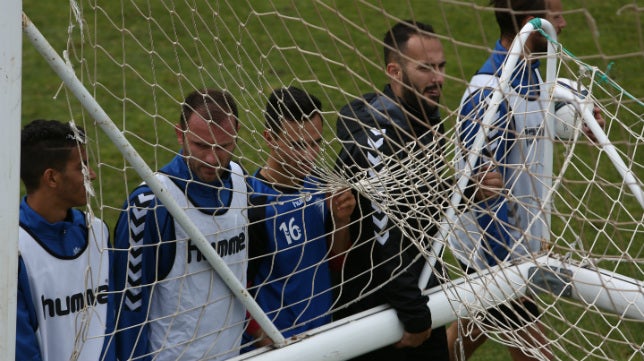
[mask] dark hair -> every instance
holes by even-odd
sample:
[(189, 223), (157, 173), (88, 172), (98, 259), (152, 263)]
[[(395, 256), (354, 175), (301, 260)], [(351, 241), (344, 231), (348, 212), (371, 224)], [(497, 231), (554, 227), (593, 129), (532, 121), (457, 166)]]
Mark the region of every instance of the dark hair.
[(266, 127), (277, 134), (281, 133), (283, 129), (282, 124), (283, 120), (303, 122), (308, 120), (315, 114), (319, 114), (322, 109), (321, 101), (316, 97), (296, 87), (291, 86), (287, 88), (282, 88), (274, 90), (269, 96), (264, 114), (266, 121)]
[(198, 113), (205, 119), (219, 122), (232, 114), (238, 120), (238, 112), (236, 104), (231, 94), (225, 91), (213, 89), (195, 90), (187, 96), (182, 105), (181, 113), (179, 123), (182, 129), (187, 129), (187, 123), (193, 113)]
[(21, 132), (21, 146), (20, 175), (28, 194), (38, 188), (40, 184), (40, 178), (47, 169), (54, 169), (59, 171), (63, 171), (70, 156), (72, 149), (76, 148), (79, 144), (85, 144), (85, 133), (81, 127), (77, 127), (76, 132), (69, 123), (65, 123), (55, 120), (47, 120), (37, 119), (24, 126)]
[(396, 24), (385, 33), (383, 41), (384, 43), (384, 60), (385, 66), (401, 53), (405, 51), (407, 43), (410, 37), (417, 34), (430, 36), (430, 34), (434, 34), (434, 30), (431, 25), (411, 20), (405, 20)]
[(501, 32), (501, 37), (514, 37), (520, 30), (521, 23), (529, 16), (546, 18), (546, 7), (545, 0), (491, 0), (490, 5), (495, 7), (495, 16)]

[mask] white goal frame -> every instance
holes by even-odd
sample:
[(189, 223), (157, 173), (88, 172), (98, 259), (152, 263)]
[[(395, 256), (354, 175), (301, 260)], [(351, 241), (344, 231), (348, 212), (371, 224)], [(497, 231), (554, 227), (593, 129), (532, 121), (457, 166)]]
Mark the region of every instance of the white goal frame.
[[(6, 171), (0, 189), (0, 196), (4, 201), (0, 216), (0, 223), (6, 238), (0, 246), (0, 256), (3, 260), (0, 280), (3, 290), (0, 302), (0, 353), (13, 360), (15, 349), (15, 319), (18, 246), (19, 165), (20, 157), (14, 156), (20, 147), (20, 98), (21, 54), (23, 32), (96, 122), (117, 146), (127, 160), (186, 231), (208, 261), (276, 345), (276, 350), (261, 349), (233, 358), (233, 360), (342, 360), (362, 354), (399, 340), (403, 332), (394, 310), (383, 306), (335, 322), (293, 339), (285, 339), (224, 263), (197, 228), (159, 182), (146, 162), (141, 158), (70, 68), (22, 12), (20, 1), (13, 1), (0, 12), (0, 24), (11, 31), (5, 35), (7, 45), (0, 55), (1, 110), (7, 120), (0, 138), (4, 158), (2, 165)], [(503, 264), (425, 291), (430, 297), (429, 307), (433, 316), (433, 327), (445, 326), (462, 317), (470, 317), (472, 308), (483, 311), (507, 302), (509, 296), (513, 299), (551, 289), (560, 290), (561, 294), (602, 308), (635, 319), (644, 320), (644, 296), (641, 292), (644, 282), (614, 273), (578, 264), (550, 256), (543, 256), (523, 260), (521, 263)], [(434, 244), (433, 254), (441, 254), (452, 215), (449, 211), (439, 230), (439, 241)], [(553, 84), (556, 64), (549, 56), (546, 77), (547, 84)], [(431, 257), (421, 279), (426, 281), (435, 259)], [(471, 175), (462, 174), (458, 184), (463, 189)], [(554, 130), (554, 121), (551, 115), (547, 120), (546, 131)], [(503, 89), (494, 93), (492, 104), (499, 103)], [(453, 205), (459, 204), (461, 191), (450, 200)], [(454, 307), (463, 300), (468, 300), (469, 307)], [(483, 140), (480, 133), (475, 148), (480, 148)], [(370, 334), (369, 340), (354, 337), (361, 334)], [(547, 33), (553, 32), (552, 26), (545, 21)], [(552, 144), (550, 142), (548, 159), (552, 160)], [(493, 111), (482, 122), (490, 122)], [(520, 48), (523, 40), (514, 40)], [(379, 333), (371, 333), (372, 329), (379, 329)], [(552, 171), (552, 161), (547, 167)]]
[(3, 129), (0, 133), (0, 163), (4, 171), (0, 185), (0, 198), (2, 202), (0, 209), (0, 226), (3, 236), (0, 242), (0, 300), (0, 354), (12, 361), (15, 357), (16, 313), (17, 276), (18, 272), (18, 238), (20, 186), (20, 139), (21, 117), (22, 33), (21, 17), (22, 7), (22, 0), (14, 0), (4, 3), (0, 12), (0, 26), (3, 30), (3, 45), (0, 51), (0, 112), (3, 118)]

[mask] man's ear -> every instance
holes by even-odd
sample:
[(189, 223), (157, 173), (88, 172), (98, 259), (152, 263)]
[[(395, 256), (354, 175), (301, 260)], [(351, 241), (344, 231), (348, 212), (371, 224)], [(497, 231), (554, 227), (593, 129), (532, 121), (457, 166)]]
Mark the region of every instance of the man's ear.
[(277, 148), (277, 140), (275, 136), (276, 134), (270, 129), (264, 129), (263, 134), (265, 140), (268, 145), (271, 149)]
[(184, 144), (185, 135), (184, 131), (179, 124), (178, 124), (174, 126), (175, 132), (175, 133), (177, 137), (178, 144), (182, 146), (183, 148)]
[(391, 62), (387, 64), (386, 68), (386, 72), (389, 77), (395, 80), (401, 81), (402, 79), (402, 70), (400, 64), (396, 62)]
[(58, 184), (58, 176), (60, 172), (52, 168), (47, 168), (43, 173), (42, 178), (41, 176), (41, 181), (43, 185), (49, 188), (56, 188)]

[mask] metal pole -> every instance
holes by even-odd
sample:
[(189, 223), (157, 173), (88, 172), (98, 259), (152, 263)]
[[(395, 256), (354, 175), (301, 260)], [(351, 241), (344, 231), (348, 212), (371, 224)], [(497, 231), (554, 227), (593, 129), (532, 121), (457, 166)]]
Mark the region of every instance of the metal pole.
[(21, 22), (22, 0), (2, 1), (0, 8), (0, 29), (3, 29), (3, 43), (0, 47), (0, 113), (3, 119), (3, 130), (0, 134), (0, 163), (3, 169), (2, 182), (0, 182), (0, 196), (2, 207), (0, 207), (0, 227), (4, 235), (0, 243), (0, 355), (8, 360), (13, 360), (15, 356), (16, 328), (16, 307), (18, 256), (18, 229), (20, 189), (20, 180), (19, 176), (20, 162), (21, 95), (22, 55), (22, 41)]

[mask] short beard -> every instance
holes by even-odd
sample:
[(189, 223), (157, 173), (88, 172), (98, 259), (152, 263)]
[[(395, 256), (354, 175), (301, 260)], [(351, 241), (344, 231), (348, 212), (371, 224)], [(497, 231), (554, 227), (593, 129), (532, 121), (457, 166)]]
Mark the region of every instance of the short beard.
[(430, 103), (422, 94), (422, 92), (416, 92), (414, 87), (409, 80), (406, 73), (403, 72), (402, 79), (403, 84), (402, 93), (402, 100), (407, 106), (417, 113), (422, 115), (424, 120), (428, 120), (436, 111), (440, 98), (431, 99), (435, 104)]

